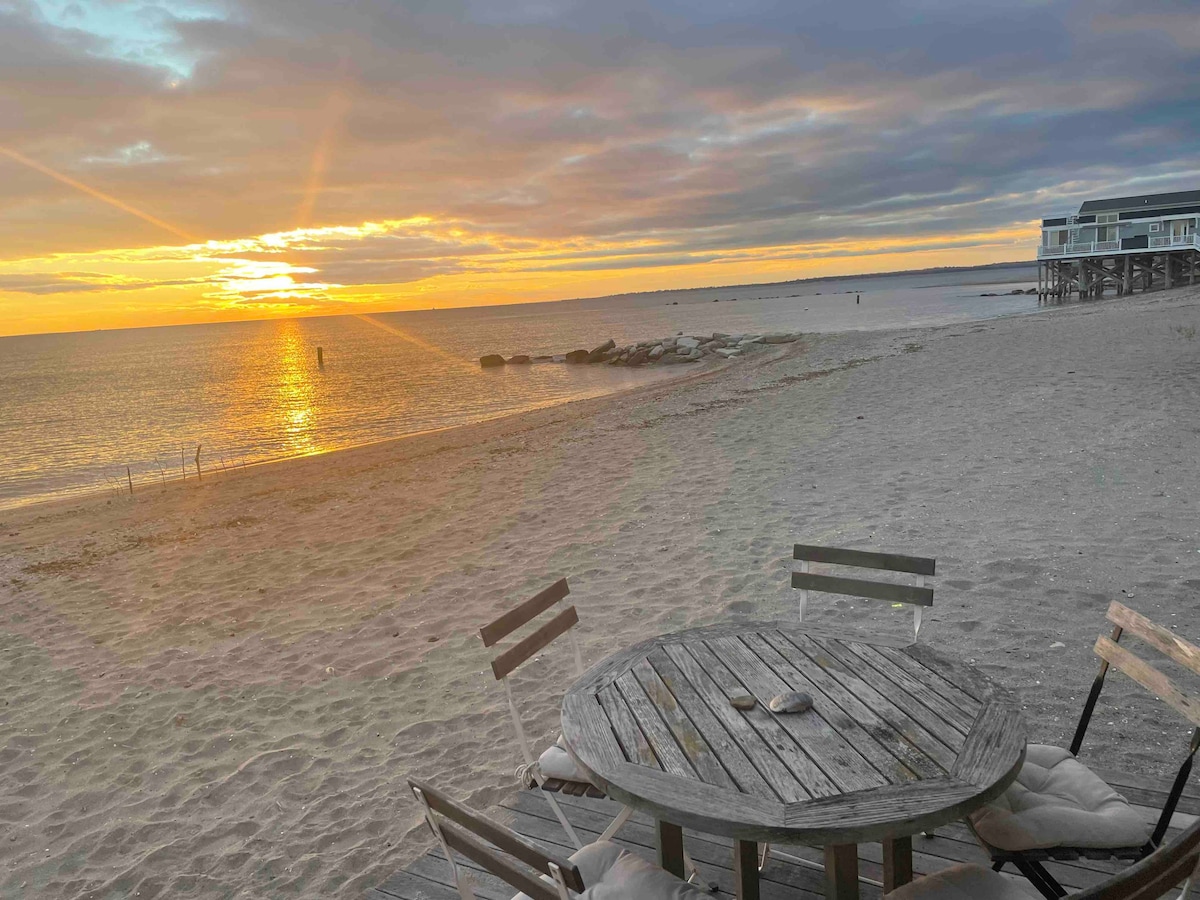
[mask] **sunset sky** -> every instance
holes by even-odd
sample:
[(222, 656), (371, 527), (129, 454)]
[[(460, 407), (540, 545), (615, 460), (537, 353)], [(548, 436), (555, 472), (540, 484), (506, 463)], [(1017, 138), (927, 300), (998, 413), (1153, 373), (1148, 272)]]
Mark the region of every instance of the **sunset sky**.
[(1033, 258), (1039, 216), (1075, 208), (1083, 198), (1200, 187), (1200, 17), (1194, 2), (919, 1), (796, 3), (627, 0), (221, 0), (0, 0), (0, 335), (296, 315), (483, 304)]

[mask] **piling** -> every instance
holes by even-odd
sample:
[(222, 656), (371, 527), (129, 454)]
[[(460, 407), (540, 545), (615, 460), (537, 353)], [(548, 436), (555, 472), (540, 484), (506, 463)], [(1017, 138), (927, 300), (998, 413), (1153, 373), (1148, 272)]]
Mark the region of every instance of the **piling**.
[(324, 368), (323, 353), (323, 348), (319, 346), (317, 348), (317, 360), (319, 368)]

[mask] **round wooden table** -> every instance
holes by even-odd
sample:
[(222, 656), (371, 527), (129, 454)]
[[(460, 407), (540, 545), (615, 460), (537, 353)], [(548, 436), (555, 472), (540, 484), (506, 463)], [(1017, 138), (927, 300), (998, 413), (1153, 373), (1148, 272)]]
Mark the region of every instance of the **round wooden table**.
[[(858, 897), (857, 844), (883, 842), (885, 891), (911, 880), (911, 835), (955, 821), (1000, 794), (1014, 779), (1024, 759), (1027, 730), (1015, 704), (980, 673), (921, 644), (891, 645), (784, 623), (747, 623), (692, 629), (651, 639), (618, 653), (592, 668), (571, 687), (563, 702), (562, 730), (569, 754), (611, 797), (657, 818), (660, 864), (683, 876), (682, 828), (734, 838), (739, 898), (758, 898), (757, 842), (824, 846), (828, 899), (853, 900)], [(809, 692), (815, 704), (808, 713), (774, 714), (766, 708), (771, 698), (789, 689)], [(732, 697), (748, 694), (759, 702), (744, 712), (731, 706)]]

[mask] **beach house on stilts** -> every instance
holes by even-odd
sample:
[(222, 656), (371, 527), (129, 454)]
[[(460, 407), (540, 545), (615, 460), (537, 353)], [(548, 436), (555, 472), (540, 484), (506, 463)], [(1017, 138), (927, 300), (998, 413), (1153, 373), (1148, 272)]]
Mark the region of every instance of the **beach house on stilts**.
[(1101, 296), (1111, 287), (1119, 296), (1136, 290), (1166, 289), (1195, 282), (1200, 262), (1200, 241), (1197, 226), (1200, 210), (1200, 190), (1086, 201), (1076, 214), (1042, 219), (1042, 240), (1038, 250), (1039, 292), (1040, 300), (1063, 299), (1075, 294), (1081, 298)]

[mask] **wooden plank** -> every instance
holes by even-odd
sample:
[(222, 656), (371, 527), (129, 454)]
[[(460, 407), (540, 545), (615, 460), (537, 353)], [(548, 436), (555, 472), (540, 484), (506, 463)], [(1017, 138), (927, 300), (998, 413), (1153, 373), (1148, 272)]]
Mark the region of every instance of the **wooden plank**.
[(654, 768), (660, 768), (657, 758), (625, 702), (614, 686), (610, 684), (601, 689), (596, 696), (608, 718), (627, 760)]
[(1195, 725), (1200, 726), (1200, 699), (1184, 692), (1178, 688), (1170, 678), (1157, 669), (1102, 635), (1097, 640), (1095, 647), (1096, 654), (1118, 668), (1127, 675), (1153, 693)]
[(889, 602), (898, 602), (924, 606), (933, 606), (933, 588), (922, 587), (808, 573), (793, 572), (791, 576), (791, 584), (793, 588), (846, 595)]
[(859, 657), (838, 641), (826, 640), (819, 642), (801, 634), (789, 634), (789, 639), (806, 652), (857, 696), (878, 713), (894, 723), (902, 714), (918, 724), (929, 735), (934, 737), (946, 747), (953, 760), (965, 739), (965, 730), (957, 729), (902, 688), (885, 679)]
[(596, 698), (585, 694), (570, 692), (564, 697), (562, 716), (563, 733), (569, 754), (589, 777), (600, 787), (606, 788), (605, 774), (614, 771), (620, 765), (625, 763), (625, 758), (608, 719)]
[(707, 833), (752, 839), (761, 834), (778, 834), (783, 827), (784, 803), (741, 793), (733, 789), (718, 787), (687, 778), (626, 763), (619, 767), (613, 782), (620, 782), (621, 790), (614, 789), (613, 796), (623, 800), (622, 791), (628, 791), (636, 808), (640, 808), (657, 818), (669, 818), (683, 827)]
[(686, 877), (684, 855), (683, 832), (680, 826), (664, 821), (657, 821), (656, 826), (658, 861), (659, 867), (681, 879)]
[[(835, 663), (817, 642), (783, 632), (774, 632), (780, 641), (772, 643), (787, 658), (792, 659), (801, 653), (811, 664), (805, 669), (817, 685), (844, 710), (856, 717), (866, 728), (874, 730), (882, 725), (899, 735), (923, 755), (934, 762), (942, 774), (948, 773), (956, 759), (955, 753), (934, 735), (872, 688), (867, 687), (862, 697), (840, 681), (829, 668)], [(872, 702), (877, 708), (867, 704)]]
[[(962, 710), (931, 690), (920, 681), (882, 655), (878, 649), (864, 643), (841, 640), (838, 644), (860, 658), (869, 668), (864, 668), (862, 677), (871, 679), (874, 686), (886, 692), (900, 688), (939, 716), (964, 736), (968, 733), (977, 713)], [(871, 670), (877, 673), (873, 678), (868, 674)]]
[(982, 788), (989, 788), (998, 782), (1011, 783), (1024, 760), (1027, 729), (1019, 711), (1006, 703), (992, 702), (982, 710), (960, 753), (952, 774), (957, 778)]
[[(1145, 806), (1156, 811), (1164, 808), (1170, 785), (1144, 776), (1094, 766), (1089, 763), (1088, 767), (1133, 804)], [(1190, 783), (1185, 786), (1177, 807), (1177, 812), (1200, 817), (1200, 785)]]
[(925, 576), (933, 576), (935, 572), (936, 560), (898, 554), (795, 544), (792, 557), (797, 560), (908, 573)]
[[(775, 751), (783, 742), (792, 743), (784, 731), (761, 709), (747, 713), (734, 709), (729, 702), (730, 697), (746, 691), (710, 653), (707, 668), (683, 645), (667, 645), (661, 649), (678, 667), (688, 680), (689, 684), (704, 701), (713, 715), (722, 723), (780, 799), (787, 803), (813, 796), (797, 779), (792, 770)], [(806, 767), (812, 768), (811, 760), (793, 748), (789, 758), (800, 757)], [(753, 723), (755, 719), (760, 720), (764, 731), (757, 730)], [(827, 791), (836, 793), (836, 787), (829, 782)]]
[[(513, 887), (503, 880), (476, 863), (468, 860), (460, 854), (455, 854), (459, 871), (464, 872), (472, 879), (474, 890), (480, 900), (509, 900), (513, 893)], [(450, 864), (442, 854), (441, 849), (437, 848), (414, 862), (409, 868), (412, 873), (433, 881), (443, 882), (457, 894)]]
[(835, 730), (850, 743), (891, 783), (915, 780), (919, 776), (940, 777), (946, 774), (944, 770), (912, 746), (806, 657), (797, 651), (777, 631), (746, 636), (742, 639), (789, 684), (808, 683), (805, 689), (814, 698), (814, 710)]
[(664, 771), (683, 778), (698, 779), (697, 774), (691, 763), (678, 745), (654, 704), (647, 696), (640, 683), (631, 671), (627, 671), (616, 680), (615, 685), (647, 739)]
[[(856, 791), (888, 783), (853, 746), (818, 717), (805, 714), (773, 717), (818, 768), (843, 791)], [(790, 690), (803, 689), (804, 685), (791, 685), (782, 679), (745, 644), (735, 636), (705, 642), (708, 646), (729, 668), (764, 704), (777, 694)]]
[(1167, 629), (1156, 624), (1144, 616), (1116, 601), (1112, 601), (1106, 617), (1113, 623), (1134, 634), (1167, 656), (1194, 673), (1200, 674), (1200, 648), (1180, 638)]
[(551, 642), (579, 622), (575, 607), (571, 606), (521, 641), (495, 658), (491, 665), (496, 679), (500, 680)]
[(390, 900), (395, 897), (404, 900), (460, 900), (462, 899), (455, 889), (439, 882), (433, 881), (405, 870), (401, 870), (390, 875), (384, 883), (374, 890), (378, 892), (378, 896), (372, 900)]
[(853, 842), (863, 843), (893, 836), (899, 831), (915, 832), (954, 821), (981, 804), (979, 797), (985, 793), (979, 787), (948, 777), (898, 785), (890, 785), (856, 792), (836, 798), (826, 798), (787, 805), (784, 814), (785, 826), (795, 832), (795, 840), (806, 843)]
[(681, 709), (675, 697), (648, 659), (644, 658), (633, 667), (632, 671), (681, 749), (703, 782), (717, 786), (737, 789), (737, 785), (726, 770), (715, 750)]
[(490, 842), (498, 849), (513, 856), (542, 873), (549, 874), (549, 864), (553, 863), (561, 869), (568, 886), (577, 891), (583, 891), (582, 881), (574, 864), (564, 857), (547, 854), (539, 848), (527, 842), (517, 834), (453, 799), (443, 792), (424, 783), (409, 778), (410, 787), (419, 790), (434, 813), (459, 825)]
[(563, 578), (530, 599), (502, 615), (479, 630), (485, 647), (490, 647), (570, 594), (567, 579)]
[(886, 647), (875, 647), (876, 651), (891, 661), (970, 716), (977, 715), (983, 705), (995, 691), (992, 685), (968, 667), (957, 664), (950, 660), (934, 655), (926, 648), (915, 645), (909, 651)]
[[(736, 740), (700, 696), (688, 678), (668, 655), (665, 648), (659, 647), (647, 657), (661, 681), (672, 694), (680, 709), (716, 756), (733, 780), (733, 786), (742, 791), (773, 799), (778, 797)], [(735, 721), (740, 721), (735, 710), (726, 703), (726, 707)], [(746, 728), (756, 745), (761, 745), (752, 729)]]

